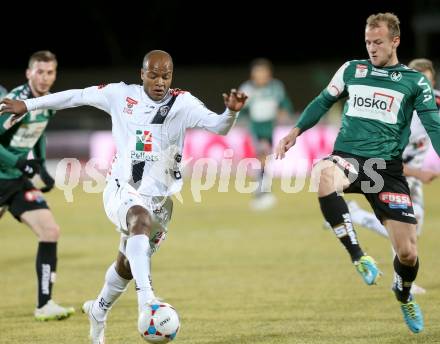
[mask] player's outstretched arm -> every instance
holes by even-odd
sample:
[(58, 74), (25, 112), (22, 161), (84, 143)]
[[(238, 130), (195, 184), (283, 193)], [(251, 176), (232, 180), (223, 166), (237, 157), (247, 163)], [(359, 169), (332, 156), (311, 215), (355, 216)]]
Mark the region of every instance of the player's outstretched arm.
[(232, 89), (229, 94), (224, 93), (223, 95), (224, 103), (227, 108), (223, 113), (218, 114), (206, 108), (203, 103), (192, 95), (186, 95), (186, 99), (188, 106), (188, 114), (185, 126), (187, 128), (202, 128), (219, 135), (226, 135), (233, 126), (237, 117), (237, 112), (241, 110), (246, 102), (247, 96), (242, 92)]
[(224, 93), (223, 96), (224, 101), (225, 105), (229, 110), (237, 112), (241, 110), (243, 107), (247, 99), (248, 98), (246, 94), (242, 92), (232, 88), (229, 94)]
[(288, 135), (281, 139), (278, 144), (275, 151), (275, 158), (278, 159), (282, 159), (285, 157), (285, 153), (292, 147), (293, 147), (296, 142), (296, 138), (300, 135), (301, 131), (301, 129), (297, 127), (295, 127), (290, 131)]
[(24, 113), (35, 110), (42, 110), (46, 109), (59, 110), (86, 105), (95, 107), (110, 113), (110, 100), (114, 94), (114, 89), (118, 87), (118, 84), (110, 84), (108, 87), (104, 88), (96, 86), (88, 87), (84, 89), (73, 89), (50, 94), (43, 96), (34, 98), (30, 98), (23, 101), (15, 100), (5, 99), (0, 102), (0, 113), (11, 113), (15, 114), (13, 119), (18, 120)]

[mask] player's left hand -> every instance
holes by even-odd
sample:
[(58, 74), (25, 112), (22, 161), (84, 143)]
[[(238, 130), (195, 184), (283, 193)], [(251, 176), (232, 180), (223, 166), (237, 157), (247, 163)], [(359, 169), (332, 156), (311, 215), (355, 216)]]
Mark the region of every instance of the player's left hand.
[(27, 108), (24, 102), (20, 100), (16, 100), (5, 98), (0, 103), (0, 114), (7, 113), (11, 113), (12, 115), (11, 123), (12, 125), (16, 122), (20, 120), (23, 115), (27, 112)]
[(287, 151), (295, 145), (297, 137), (300, 135), (300, 129), (296, 127), (295, 127), (283, 138), (281, 139), (276, 147), (275, 152), (275, 159), (280, 159), (280, 160), (284, 158)]
[(229, 110), (234, 111), (240, 111), (243, 107), (248, 97), (245, 93), (238, 91), (235, 89), (231, 89), (230, 93), (228, 94), (224, 93), (223, 96), (225, 105)]
[(43, 165), (39, 173), (41, 179), (45, 185), (45, 186), (40, 189), (42, 191), (41, 192), (45, 193), (48, 192), (54, 188), (55, 182), (54, 178), (49, 174), (45, 166)]

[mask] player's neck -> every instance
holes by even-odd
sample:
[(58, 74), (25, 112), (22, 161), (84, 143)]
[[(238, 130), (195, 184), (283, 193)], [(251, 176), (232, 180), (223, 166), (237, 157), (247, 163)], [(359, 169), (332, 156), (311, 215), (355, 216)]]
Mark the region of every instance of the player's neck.
[(399, 64), (399, 62), (396, 58), (395, 60), (391, 60), (386, 64), (382, 67), (390, 67), (395, 66)]
[(394, 54), (383, 67), (391, 67), (397, 65), (399, 62), (396, 54)]
[(165, 93), (164, 97), (159, 100), (154, 100), (148, 93), (144, 91), (144, 95), (152, 102), (157, 103), (155, 104), (160, 104), (169, 99), (170, 95), (170, 90), (169, 90)]
[(29, 86), (32, 94), (35, 98), (43, 96), (48, 94), (48, 92), (44, 93), (41, 93), (36, 90), (35, 89), (32, 85), (33, 84), (29, 83)]

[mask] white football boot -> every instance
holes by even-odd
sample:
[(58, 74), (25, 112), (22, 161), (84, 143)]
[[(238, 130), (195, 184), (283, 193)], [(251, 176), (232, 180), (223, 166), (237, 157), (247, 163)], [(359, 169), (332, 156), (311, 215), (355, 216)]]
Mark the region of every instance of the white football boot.
[(90, 338), (92, 344), (104, 344), (105, 340), (104, 333), (106, 324), (105, 320), (103, 321), (98, 321), (92, 313), (93, 303), (94, 305), (95, 300), (89, 300), (84, 303), (82, 307), (82, 312), (88, 315), (90, 326), (89, 338)]
[(35, 309), (34, 314), (35, 319), (40, 321), (57, 320), (61, 320), (69, 317), (76, 312), (73, 307), (63, 307), (59, 305), (52, 300), (49, 300), (43, 307)]

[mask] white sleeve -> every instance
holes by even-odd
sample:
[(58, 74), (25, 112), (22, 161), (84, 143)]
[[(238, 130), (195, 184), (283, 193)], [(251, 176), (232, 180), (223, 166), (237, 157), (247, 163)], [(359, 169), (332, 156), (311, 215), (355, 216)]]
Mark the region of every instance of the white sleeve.
[(327, 90), (330, 94), (331, 95), (335, 97), (339, 96), (344, 90), (345, 88), (345, 83), (343, 78), (345, 70), (349, 65), (349, 62), (346, 62), (340, 67), (331, 80), (328, 86), (327, 85)]
[(112, 92), (117, 84), (112, 84), (103, 87), (101, 86), (94, 86), (83, 89), (76, 89), (59, 92), (40, 97), (28, 99), (24, 101), (28, 111), (40, 109), (49, 109), (58, 110), (86, 105), (93, 106), (109, 113), (110, 113), (110, 101)]
[(237, 112), (226, 109), (222, 114), (218, 114), (206, 108), (202, 102), (190, 94), (186, 94), (185, 99), (187, 110), (187, 128), (202, 128), (214, 133), (222, 135), (226, 135), (233, 126), (237, 116)]

